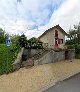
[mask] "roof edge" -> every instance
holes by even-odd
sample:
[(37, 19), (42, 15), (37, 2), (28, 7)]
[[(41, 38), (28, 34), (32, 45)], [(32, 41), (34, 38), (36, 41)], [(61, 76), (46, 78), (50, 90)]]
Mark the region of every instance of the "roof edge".
[(43, 34), (38, 37), (39, 39), (43, 36), (50, 30), (55, 28), (60, 29), (61, 29), (61, 33), (62, 32), (67, 36), (68, 36), (70, 35), (66, 33), (59, 25), (59, 24), (55, 26), (51, 28), (50, 28), (43, 33)]

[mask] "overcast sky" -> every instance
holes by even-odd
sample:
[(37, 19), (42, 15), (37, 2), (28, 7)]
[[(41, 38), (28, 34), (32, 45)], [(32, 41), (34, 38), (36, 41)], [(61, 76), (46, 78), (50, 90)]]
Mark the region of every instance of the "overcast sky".
[(4, 29), (5, 29), (5, 31), (10, 33), (11, 34), (18, 34), (25, 33), (28, 38), (30, 38), (34, 36), (37, 37), (40, 35), (47, 29), (54, 26), (55, 25), (59, 24), (67, 33), (69, 29), (71, 27), (69, 26), (74, 27), (72, 26), (80, 21), (80, 0), (0, 0), (0, 27)]

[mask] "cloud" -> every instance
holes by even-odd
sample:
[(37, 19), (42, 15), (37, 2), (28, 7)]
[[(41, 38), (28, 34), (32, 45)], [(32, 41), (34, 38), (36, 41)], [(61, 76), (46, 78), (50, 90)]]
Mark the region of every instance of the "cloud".
[(31, 0), (18, 0), (20, 2), (17, 2), (17, 0), (2, 0), (0, 2), (0, 27), (1, 27), (11, 34), (16, 33), (18, 33), (27, 32), (28, 29), (28, 34), (29, 33), (33, 32), (34, 34), (38, 33), (39, 35), (41, 31), (37, 32), (37, 31), (35, 32), (36, 29), (38, 29), (38, 27), (40, 27), (48, 23), (53, 13), (59, 6), (63, 0), (56, 0), (58, 1), (54, 0), (33, 0), (35, 1)]
[(29, 39), (30, 38), (34, 36), (37, 37), (43, 33), (44, 31), (53, 26), (57, 24), (61, 24), (59, 25), (66, 31), (68, 31), (70, 27), (71, 26), (79, 22), (80, 18), (79, 15), (80, 17), (80, 7), (79, 3), (80, 5), (80, 0), (18, 0), (23, 2), (17, 2), (17, 0), (0, 0), (0, 27), (1, 27), (11, 34), (21, 34), (23, 31)]
[(71, 26), (72, 26), (80, 21), (80, 16), (79, 18), (80, 14), (80, 4), (79, 6), (80, 0), (68, 0), (66, 1), (61, 5), (57, 11), (56, 10), (54, 14), (53, 12), (52, 18), (50, 20), (49, 24), (47, 24), (52, 26), (53, 25), (59, 24), (63, 27), (65, 31), (68, 31), (70, 27)]

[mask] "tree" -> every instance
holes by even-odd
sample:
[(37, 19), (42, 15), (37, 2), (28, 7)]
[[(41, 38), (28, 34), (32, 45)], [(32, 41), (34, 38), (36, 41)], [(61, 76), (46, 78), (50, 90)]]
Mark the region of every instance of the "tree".
[(7, 41), (5, 40), (9, 38), (9, 34), (5, 32), (1, 27), (0, 29), (0, 43), (5, 43)]
[(74, 25), (74, 29), (70, 29), (69, 32), (69, 38), (68, 36), (69, 40), (66, 41), (66, 45), (73, 45), (71, 46), (67, 47), (71, 49), (74, 48), (75, 48), (75, 50), (76, 56), (75, 54), (76, 58), (80, 58), (80, 22), (78, 25)]
[(78, 25), (74, 25), (74, 29), (70, 29), (69, 32), (69, 37), (68, 35), (69, 40), (66, 41), (66, 44), (80, 44), (80, 22)]
[(18, 41), (18, 45), (22, 47), (26, 47), (27, 43), (27, 37), (23, 34), (19, 37)]
[(77, 43), (80, 44), (80, 22), (78, 25), (74, 25), (75, 31), (76, 31)]
[(18, 44), (18, 41), (20, 37), (20, 35), (12, 35), (11, 38), (12, 43), (14, 44)]

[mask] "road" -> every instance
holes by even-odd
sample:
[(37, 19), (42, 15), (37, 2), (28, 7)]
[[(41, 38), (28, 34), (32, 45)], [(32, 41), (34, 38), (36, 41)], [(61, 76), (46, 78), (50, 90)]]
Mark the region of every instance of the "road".
[(77, 75), (76, 75), (68, 79), (58, 83), (54, 86), (53, 86), (50, 88), (42, 92), (80, 92), (80, 74), (79, 74)]

